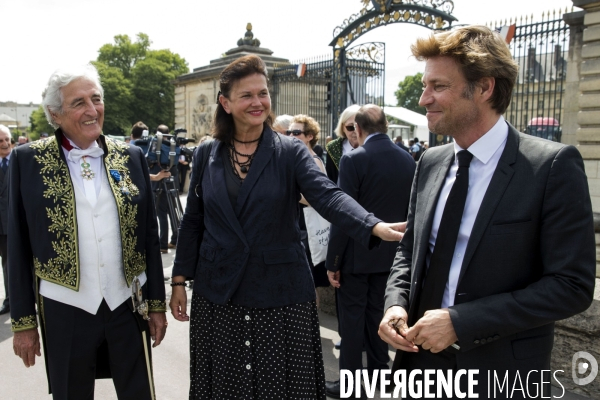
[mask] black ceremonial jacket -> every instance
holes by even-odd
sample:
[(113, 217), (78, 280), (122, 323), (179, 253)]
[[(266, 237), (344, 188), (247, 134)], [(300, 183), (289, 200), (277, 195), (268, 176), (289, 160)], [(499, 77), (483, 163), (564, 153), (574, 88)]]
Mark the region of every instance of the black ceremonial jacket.
[[(34, 278), (43, 279), (76, 291), (79, 289), (79, 254), (74, 190), (65, 157), (60, 145), (63, 134), (59, 128), (54, 136), (16, 148), (11, 155), (9, 171), (9, 222), (8, 246), (11, 250), (8, 265), (10, 280), (12, 331), (20, 331), (37, 327), (35, 312), (37, 285)], [(123, 271), (129, 286), (134, 277), (144, 271), (147, 275), (147, 294), (150, 312), (166, 312), (164, 281), (159, 245), (157, 221), (146, 161), (140, 149), (100, 135), (99, 144), (104, 151), (103, 162), (118, 210), (121, 230)], [(117, 182), (117, 176), (126, 177), (121, 183)]]
[[(342, 229), (350, 236), (366, 247), (379, 246), (380, 239), (371, 235), (372, 227), (380, 221), (339, 189), (317, 166), (304, 143), (297, 139), (279, 135), (266, 126), (263, 132), (263, 138), (248, 174), (240, 189), (235, 208), (230, 202), (225, 182), (225, 169), (230, 167), (229, 160), (222, 157), (222, 142), (215, 140), (200, 182), (198, 174), (202, 167), (201, 146), (195, 151), (192, 175), (185, 214), (181, 223), (173, 275), (194, 278), (194, 291), (216, 304), (225, 304), (229, 301), (246, 307), (267, 308), (307, 302), (315, 299), (315, 289), (304, 248), (301, 242), (298, 224), (300, 193), (325, 218)], [(199, 182), (203, 193), (203, 207), (195, 189)]]

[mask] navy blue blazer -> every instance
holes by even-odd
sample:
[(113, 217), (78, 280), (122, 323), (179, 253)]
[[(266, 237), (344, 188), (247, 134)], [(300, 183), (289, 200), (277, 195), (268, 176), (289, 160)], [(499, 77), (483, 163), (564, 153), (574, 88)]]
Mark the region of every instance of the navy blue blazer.
[[(195, 152), (190, 186), (185, 213), (180, 227), (173, 276), (183, 276), (194, 279), (194, 291), (215, 304), (226, 304), (229, 300), (242, 306), (264, 308), (283, 306), (315, 300), (315, 290), (304, 248), (301, 243), (298, 223), (299, 211), (298, 202), (302, 193), (308, 201), (323, 217), (342, 228), (353, 238), (367, 247), (377, 246), (381, 240), (371, 235), (371, 230), (380, 220), (366, 211), (328, 179), (317, 166), (303, 142), (283, 136), (266, 127), (263, 132), (263, 138), (248, 174), (240, 189), (236, 206), (232, 207), (225, 184), (225, 168), (229, 168), (229, 160), (223, 159), (221, 149), (224, 144), (215, 139), (201, 180), (198, 174), (202, 167), (200, 146)], [(196, 194), (195, 188), (200, 182), (202, 200)]]
[[(585, 310), (593, 300), (595, 265), (595, 243), (591, 202), (582, 158), (576, 148), (520, 133), (510, 126), (505, 147), (479, 209), (468, 243), (458, 281), (454, 306), (448, 308), (461, 348), (456, 359), (458, 369), (478, 369), (517, 372), (524, 376), (530, 371), (549, 369), (554, 336), (554, 321), (566, 318)], [(388, 282), (384, 309), (398, 304), (408, 311), (408, 323), (413, 325), (418, 304), (418, 298), (426, 273), (426, 260), (435, 210), (446, 175), (454, 159), (454, 144), (429, 148), (420, 159), (413, 184), (406, 232), (401, 242)], [(481, 372), (479, 388), (486, 388), (485, 381), (487, 374)], [(398, 366), (403, 352), (397, 351), (394, 367)], [(515, 376), (511, 374), (507, 381), (512, 382)]]
[[(375, 216), (385, 221), (406, 221), (411, 187), (416, 165), (414, 159), (406, 152), (392, 142), (386, 134), (378, 134), (370, 138), (364, 145), (341, 157), (338, 183), (339, 187)], [(389, 272), (393, 262), (398, 244), (397, 242), (384, 242), (376, 249), (371, 250), (359, 245), (334, 224), (331, 229), (326, 266), (327, 270), (336, 271), (341, 270), (346, 273), (374, 273)]]

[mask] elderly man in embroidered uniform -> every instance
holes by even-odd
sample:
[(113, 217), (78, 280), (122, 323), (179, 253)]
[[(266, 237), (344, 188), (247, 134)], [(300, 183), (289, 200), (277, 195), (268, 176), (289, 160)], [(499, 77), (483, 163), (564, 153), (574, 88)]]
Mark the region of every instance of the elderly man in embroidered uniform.
[(48, 121), (57, 128), (55, 136), (18, 147), (10, 158), (9, 245), (11, 252), (8, 268), (14, 350), (27, 367), (35, 365), (35, 355), (41, 355), (36, 314), (36, 301), (44, 347), (46, 366), (50, 389), (55, 399), (93, 399), (94, 379), (112, 377), (118, 397), (122, 399), (154, 399), (154, 393), (149, 345), (151, 336), (156, 347), (162, 341), (166, 330), (164, 281), (159, 246), (157, 224), (146, 161), (139, 148), (112, 140), (102, 135), (104, 113), (103, 92), (96, 69), (89, 65), (74, 71), (58, 70), (51, 76), (43, 96), (43, 105)]

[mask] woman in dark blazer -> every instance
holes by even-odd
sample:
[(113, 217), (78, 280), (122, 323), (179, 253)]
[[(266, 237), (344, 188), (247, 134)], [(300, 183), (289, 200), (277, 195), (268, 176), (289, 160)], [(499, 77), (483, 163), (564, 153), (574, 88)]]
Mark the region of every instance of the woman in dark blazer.
[(194, 280), (191, 313), (190, 339), (191, 377), (190, 398), (325, 399), (323, 365), (314, 286), (298, 228), (298, 203), (301, 192), (320, 214), (343, 229), (356, 240), (369, 247), (379, 244), (377, 236), (385, 240), (400, 240), (400, 224), (386, 224), (367, 212), (339, 189), (320, 171), (303, 142), (273, 132), (266, 66), (258, 56), (250, 55), (238, 59), (222, 71), (220, 78), (220, 89), (213, 131), (214, 140), (204, 169), (201, 147), (196, 151), (185, 215), (181, 224), (172, 280), (173, 291), (170, 305), (174, 318), (187, 322), (185, 280)]

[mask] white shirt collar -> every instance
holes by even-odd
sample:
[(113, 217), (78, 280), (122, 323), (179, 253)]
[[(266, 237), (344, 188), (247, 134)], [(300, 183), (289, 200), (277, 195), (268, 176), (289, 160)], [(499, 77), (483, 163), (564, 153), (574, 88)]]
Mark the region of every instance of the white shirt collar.
[[(502, 115), (500, 116), (496, 124), (487, 132), (469, 147), (468, 150), (473, 156), (484, 164), (487, 164), (492, 157), (506, 140), (508, 135), (508, 127)], [(455, 141), (454, 144), (455, 156), (459, 151), (464, 150)]]

